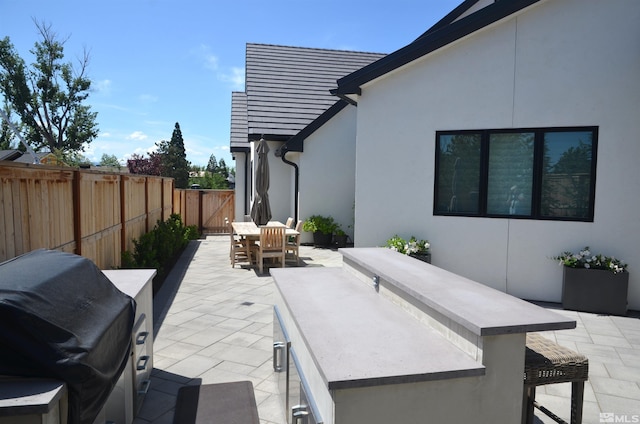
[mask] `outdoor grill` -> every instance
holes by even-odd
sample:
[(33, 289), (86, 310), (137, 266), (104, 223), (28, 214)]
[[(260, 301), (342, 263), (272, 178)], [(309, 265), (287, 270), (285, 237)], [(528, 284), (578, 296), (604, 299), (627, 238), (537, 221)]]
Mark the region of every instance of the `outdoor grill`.
[(131, 347), (131, 337), (136, 305), (133, 299), (119, 291), (91, 261), (80, 256), (56, 251), (36, 250), (0, 264), (0, 375), (55, 378), (67, 383), (69, 406), (68, 413), (69, 423), (91, 424), (101, 411), (126, 364)]

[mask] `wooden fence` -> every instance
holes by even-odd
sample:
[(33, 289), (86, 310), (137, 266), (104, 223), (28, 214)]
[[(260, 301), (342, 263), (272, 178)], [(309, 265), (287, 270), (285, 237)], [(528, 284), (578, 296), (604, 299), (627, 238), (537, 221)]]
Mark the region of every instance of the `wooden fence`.
[(180, 190), (176, 189), (174, 192), (174, 211), (180, 214), (186, 225), (196, 225), (203, 234), (224, 233), (228, 232), (228, 227), (225, 223), (225, 219), (233, 220), (235, 215), (235, 199), (233, 190)]
[(94, 261), (100, 269), (109, 269), (119, 267), (121, 263), (121, 251), (134, 249), (132, 240), (153, 229), (158, 220), (166, 220), (174, 212), (182, 215), (185, 225), (197, 225), (202, 230), (208, 232), (225, 232), (224, 216), (233, 217), (233, 190), (178, 190), (173, 188), (173, 179), (169, 178), (103, 172), (7, 162), (1, 162), (0, 167), (0, 262), (39, 248), (55, 249), (82, 255)]

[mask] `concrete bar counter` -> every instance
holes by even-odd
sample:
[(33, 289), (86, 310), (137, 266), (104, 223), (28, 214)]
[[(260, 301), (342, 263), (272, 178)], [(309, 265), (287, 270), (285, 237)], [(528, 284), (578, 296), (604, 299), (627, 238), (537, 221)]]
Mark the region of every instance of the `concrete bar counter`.
[(308, 422), (330, 424), (444, 422), (467, 423), (519, 422), (521, 416), (526, 332), (575, 328), (575, 321), (436, 267), (384, 248), (340, 249), (343, 256), (343, 268), (296, 268), (271, 270), (278, 290), (275, 301), (274, 340), (274, 368), (287, 382), (279, 385), (290, 424), (303, 413), (313, 417)]

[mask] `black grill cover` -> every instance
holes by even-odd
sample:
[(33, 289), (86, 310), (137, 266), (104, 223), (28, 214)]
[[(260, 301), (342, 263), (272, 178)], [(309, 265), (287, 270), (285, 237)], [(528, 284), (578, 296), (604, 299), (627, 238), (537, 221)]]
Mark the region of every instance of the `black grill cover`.
[(0, 264), (0, 375), (55, 378), (66, 382), (69, 390), (69, 424), (91, 424), (101, 410), (125, 366), (131, 349), (131, 337), (136, 305), (133, 299), (119, 291), (91, 261), (80, 256), (56, 251), (36, 250)]

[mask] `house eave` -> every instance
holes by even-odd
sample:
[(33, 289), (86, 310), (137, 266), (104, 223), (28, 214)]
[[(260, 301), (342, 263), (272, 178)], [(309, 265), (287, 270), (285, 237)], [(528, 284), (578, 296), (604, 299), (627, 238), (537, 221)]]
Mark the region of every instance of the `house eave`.
[(289, 151), (296, 152), (303, 152), (303, 148), (304, 140), (314, 133), (316, 131), (347, 106), (347, 105), (351, 103), (341, 99), (339, 100), (298, 133), (289, 139), (280, 149), (283, 152)]
[(291, 136), (287, 135), (268, 133), (250, 133), (248, 136), (248, 141), (250, 142), (254, 141), (258, 141), (263, 138), (268, 141), (285, 142), (289, 140)]
[(336, 81), (339, 87), (334, 91), (337, 96), (359, 95), (362, 85), (386, 74), (428, 54), (442, 48), (475, 32), (507, 17), (542, 0), (511, 0), (509, 1), (499, 1), (457, 21), (451, 23), (433, 31), (429, 31), (412, 43)]

